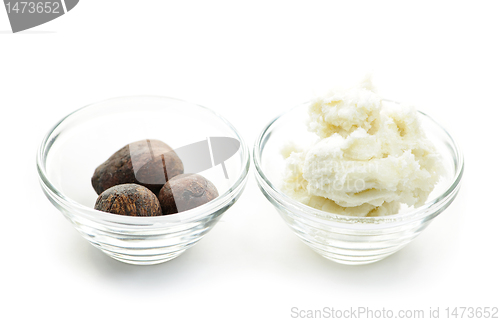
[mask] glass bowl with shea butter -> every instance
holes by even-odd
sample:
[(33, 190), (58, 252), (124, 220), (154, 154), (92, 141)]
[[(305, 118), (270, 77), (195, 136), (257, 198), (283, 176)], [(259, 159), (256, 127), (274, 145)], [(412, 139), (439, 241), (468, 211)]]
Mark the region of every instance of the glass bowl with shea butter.
[[(224, 212), (236, 202), (243, 191), (247, 180), (250, 161), (248, 148), (237, 130), (219, 114), (207, 108), (172, 98), (149, 96), (132, 96), (107, 100), (84, 107), (66, 116), (51, 129), (42, 141), (37, 154), (37, 165), (40, 184), (47, 198), (73, 225), (81, 235), (93, 245), (114, 259), (130, 264), (143, 265), (157, 264), (173, 259), (198, 242), (218, 221)], [(212, 182), (218, 190), (218, 197), (195, 208), (169, 215), (145, 217), (128, 216), (94, 210), (98, 196), (91, 183), (94, 170), (117, 150), (133, 142), (149, 139), (162, 140), (175, 150), (207, 140), (218, 137), (231, 138), (239, 141), (239, 147), (235, 153), (217, 162), (213, 143), (210, 154), (199, 156), (190, 149), (193, 158), (206, 158), (212, 164), (197, 172)], [(189, 174), (196, 164), (184, 161), (184, 172)]]
[[(307, 102), (289, 110), (267, 124), (256, 140), (253, 152), (256, 180), (263, 194), (273, 205), (286, 223), (298, 237), (315, 251), (326, 258), (339, 263), (351, 265), (369, 264), (380, 260), (398, 251), (415, 238), (430, 224), (432, 220), (449, 206), (458, 193), (464, 169), (464, 161), (461, 151), (449, 133), (431, 118), (424, 113), (416, 111), (418, 121), (428, 141), (432, 143), (438, 153), (441, 170), (440, 176), (432, 190), (418, 206), (408, 206), (402, 203), (394, 207), (375, 207), (367, 214), (362, 212), (362, 207), (358, 207), (350, 213), (344, 210), (352, 209), (335, 204), (333, 208), (325, 198), (314, 196), (307, 204), (289, 192), (285, 187), (285, 171), (290, 165), (287, 161), (287, 156), (293, 154), (297, 146), (305, 146), (318, 145), (318, 137), (305, 122), (311, 118), (310, 112), (311, 102)], [(345, 169), (330, 161), (331, 171), (337, 171), (340, 176)], [(308, 187), (307, 179), (301, 181), (303, 191), (316, 191), (316, 187)], [(390, 104), (397, 109), (400, 104), (383, 99), (384, 104)], [(318, 166), (310, 173), (324, 173), (324, 169)], [(367, 192), (373, 194), (373, 188), (368, 187)], [(353, 197), (364, 191), (354, 191)], [(385, 170), (376, 166), (373, 171)], [(366, 137), (370, 137), (369, 133), (364, 133)], [(336, 140), (342, 139), (338, 134)]]

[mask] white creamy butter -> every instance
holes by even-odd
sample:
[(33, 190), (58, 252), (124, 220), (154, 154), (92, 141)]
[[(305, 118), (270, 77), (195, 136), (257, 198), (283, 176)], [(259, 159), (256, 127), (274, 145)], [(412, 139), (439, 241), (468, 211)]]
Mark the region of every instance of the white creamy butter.
[(284, 175), (283, 190), (293, 198), (309, 206), (329, 212), (354, 216), (383, 216), (397, 213), (402, 203), (412, 206), (423, 205), (439, 179), (442, 170), (439, 156), (434, 146), (426, 137), (419, 123), (417, 112), (413, 107), (383, 101), (374, 91), (371, 81), (368, 77), (356, 87), (332, 90), (328, 95), (314, 100), (309, 107), (309, 130), (316, 133), (319, 137), (318, 141), (310, 147), (302, 149), (288, 145), (284, 147), (283, 155), (286, 159), (286, 167)]

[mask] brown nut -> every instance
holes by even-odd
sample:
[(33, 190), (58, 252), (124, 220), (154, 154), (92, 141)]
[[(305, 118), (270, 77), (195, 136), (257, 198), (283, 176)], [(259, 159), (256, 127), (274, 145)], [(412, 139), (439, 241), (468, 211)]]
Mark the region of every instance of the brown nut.
[(132, 183), (141, 184), (157, 194), (168, 179), (183, 173), (184, 170), (182, 162), (175, 152), (171, 147), (159, 140), (142, 140), (127, 145), (116, 152), (106, 161), (97, 167), (92, 178), (92, 185), (95, 191), (99, 194), (111, 187), (119, 184)]
[(169, 180), (160, 191), (159, 195), (159, 199), (163, 214), (165, 215), (185, 211), (197, 207), (210, 201), (218, 197), (218, 191), (212, 182), (198, 174), (181, 174)]
[(124, 184), (114, 186), (104, 191), (98, 198), (94, 208), (98, 210), (115, 214), (130, 216), (161, 216), (162, 214), (160, 203), (154, 193), (148, 189), (140, 185), (134, 184)]

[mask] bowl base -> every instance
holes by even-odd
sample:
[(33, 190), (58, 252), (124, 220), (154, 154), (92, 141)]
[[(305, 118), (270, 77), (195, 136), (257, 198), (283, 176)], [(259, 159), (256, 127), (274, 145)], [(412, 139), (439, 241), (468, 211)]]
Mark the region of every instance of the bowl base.
[(357, 265), (365, 265), (374, 263), (384, 259), (389, 256), (393, 254), (392, 253), (384, 256), (368, 257), (351, 257), (345, 256), (341, 257), (337, 255), (332, 256), (331, 254), (329, 255), (324, 254), (315, 250), (315, 251), (323, 257), (327, 259), (335, 262), (341, 264), (354, 266)]
[(107, 255), (114, 259), (127, 264), (143, 266), (160, 264), (174, 259), (183, 253), (186, 250), (181, 250), (176, 252), (170, 253), (164, 255), (144, 256), (130, 256), (122, 254), (115, 253), (107, 251), (100, 249)]

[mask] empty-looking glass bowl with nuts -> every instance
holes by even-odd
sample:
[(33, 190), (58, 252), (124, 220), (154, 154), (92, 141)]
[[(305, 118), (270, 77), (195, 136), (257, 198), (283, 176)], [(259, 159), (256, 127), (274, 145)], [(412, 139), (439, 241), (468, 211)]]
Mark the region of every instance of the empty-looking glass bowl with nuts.
[[(37, 155), (38, 172), (42, 189), (48, 198), (89, 242), (113, 258), (128, 263), (140, 265), (156, 264), (173, 259), (200, 240), (217, 222), (221, 216), (240, 196), (246, 183), (249, 166), (249, 155), (248, 148), (235, 128), (218, 114), (206, 108), (175, 99), (162, 97), (137, 96), (112, 99), (87, 106), (67, 116), (51, 129), (43, 140)], [(130, 162), (140, 166), (133, 169), (131, 182), (122, 182), (99, 167), (116, 152), (125, 147), (133, 147), (135, 142), (143, 141), (155, 150), (155, 142), (160, 141), (171, 147), (182, 161), (182, 166), (176, 163), (162, 179), (157, 176), (155, 162), (161, 165), (168, 161), (168, 149), (157, 155), (152, 154), (148, 162), (132, 157)], [(181, 177), (164, 189), (164, 199), (168, 201), (169, 193), (185, 186), (190, 195), (179, 198), (177, 207), (162, 215), (157, 198), (171, 173), (174, 177), (182, 173)], [(111, 213), (114, 209), (127, 208), (128, 204), (119, 204), (116, 193), (143, 198), (131, 206), (147, 208), (126, 209), (125, 215)], [(197, 196), (199, 186), (189, 186), (191, 182), (204, 184), (218, 193)], [(128, 168), (117, 162), (110, 168), (114, 171), (124, 171)], [(98, 212), (94, 207), (104, 210)], [(188, 198), (202, 198), (194, 200)]]

